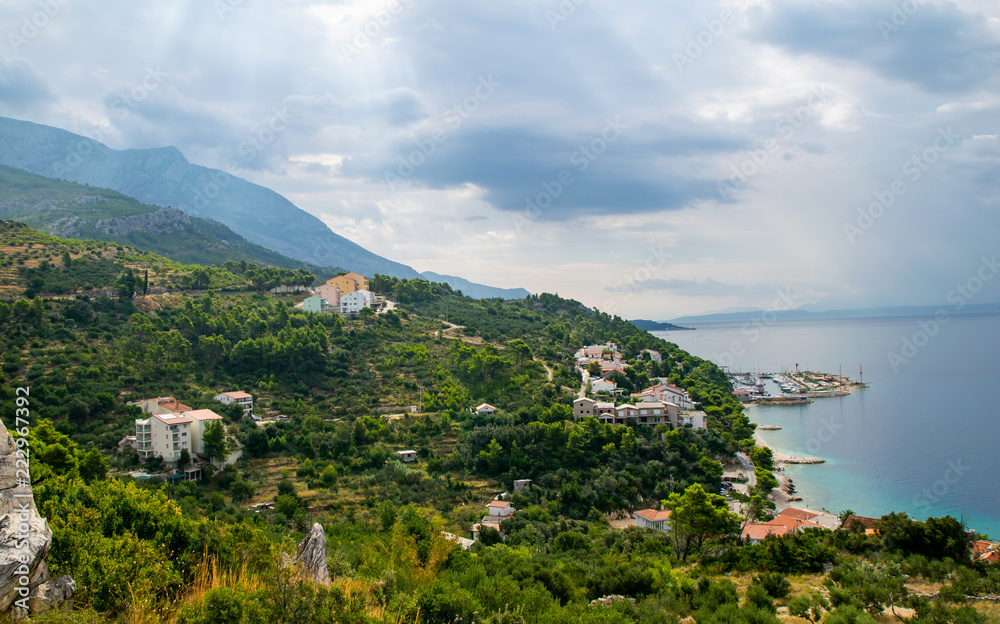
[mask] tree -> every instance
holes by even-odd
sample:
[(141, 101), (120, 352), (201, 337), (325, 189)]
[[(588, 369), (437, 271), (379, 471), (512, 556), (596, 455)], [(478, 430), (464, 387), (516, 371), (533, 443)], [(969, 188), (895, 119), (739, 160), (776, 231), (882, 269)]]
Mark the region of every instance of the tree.
[(177, 468), (182, 470), (191, 463), (191, 457), (189, 452), (186, 448), (182, 449), (176, 462)]
[(590, 362), (587, 367), (587, 372), (593, 377), (599, 377), (602, 372), (602, 366), (600, 362), (594, 361), (596, 362)]
[(64, 250), (62, 257), (62, 262), (63, 266), (69, 268), (72, 264), (72, 259), (70, 255), (68, 250)]
[(483, 544), (483, 546), (491, 546), (497, 544), (502, 543), (503, 539), (500, 533), (495, 528), (488, 526), (481, 526), (479, 532), (479, 542)]
[(203, 448), (204, 454), (211, 459), (223, 461), (227, 456), (227, 443), (224, 429), (220, 420), (211, 420), (208, 424), (203, 435)]
[(887, 605), (894, 610), (896, 606), (902, 604), (908, 594), (908, 590), (905, 585), (906, 577), (901, 571), (899, 564), (884, 564), (861, 561), (857, 563), (851, 562), (844, 562), (834, 568), (830, 573), (826, 583), (830, 590), (831, 603), (835, 606), (857, 604), (874, 617), (880, 615)]
[(88, 482), (105, 479), (107, 472), (107, 461), (96, 448), (92, 448), (80, 459), (79, 470), (82, 477)]
[(687, 488), (683, 494), (673, 493), (663, 503), (664, 508), (671, 511), (669, 522), (671, 535), (678, 556), (685, 560), (692, 550), (700, 551), (706, 540), (735, 532), (739, 526), (737, 516), (729, 511), (726, 500), (721, 496), (706, 492), (701, 484), (695, 483)]
[(120, 298), (131, 299), (134, 297), (136, 289), (136, 279), (131, 268), (128, 272), (118, 277), (114, 284), (114, 287)]
[(829, 608), (829, 603), (821, 593), (817, 592), (813, 592), (810, 594), (801, 594), (792, 599), (788, 604), (790, 614), (813, 622), (819, 622), (825, 610)]
[(148, 269), (146, 269), (144, 273), (143, 285), (142, 290), (143, 296), (147, 296), (146, 295), (148, 291), (149, 283)]
[(241, 479), (237, 478), (230, 487), (233, 502), (240, 502), (251, 499), (255, 493), (255, 489), (252, 484)]

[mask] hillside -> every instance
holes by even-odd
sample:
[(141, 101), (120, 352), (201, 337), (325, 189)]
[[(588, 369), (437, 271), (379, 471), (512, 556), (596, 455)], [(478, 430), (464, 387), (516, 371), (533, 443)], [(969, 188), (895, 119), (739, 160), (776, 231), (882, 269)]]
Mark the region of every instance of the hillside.
[[(144, 150), (115, 150), (91, 139), (52, 127), (0, 117), (0, 164), (26, 170), (36, 174), (114, 190), (148, 204), (163, 207), (171, 206), (190, 215), (219, 221), (249, 241), (295, 259), (321, 266), (342, 267), (368, 275), (379, 273), (417, 277), (417, 272), (404, 265), (387, 260), (332, 232), (322, 222), (273, 191), (220, 171), (191, 164), (173, 147)], [(221, 190), (219, 180), (225, 181)]]
[[(770, 624), (894, 622), (891, 609), (913, 615), (913, 624), (992, 623), (1000, 612), (988, 601), (971, 603), (965, 597), (1000, 592), (1000, 573), (970, 559), (972, 538), (953, 517), (916, 522), (902, 515), (885, 515), (871, 534), (860, 520), (837, 531), (811, 527), (754, 544), (739, 539), (742, 524), (720, 492), (724, 467), (739, 449), (754, 458), (757, 483), (742, 499), (752, 519), (767, 513), (771, 452), (753, 447), (753, 429), (722, 370), (624, 321), (548, 293), (513, 301), (470, 299), (445, 284), (376, 276), (371, 288), (396, 300), (396, 310), (347, 319), (295, 309), (298, 296), (232, 293), (123, 298), (91, 297), (0, 301), (0, 413), (7, 424), (25, 420), (35, 501), (53, 531), (48, 560), (53, 576), (67, 574), (77, 582), (76, 612), (33, 616), (32, 623), (267, 624), (354, 622), (361, 624), (514, 624), (520, 622), (607, 624), (745, 623)], [(118, 442), (133, 431), (141, 411), (129, 401), (168, 395), (198, 409), (216, 409), (244, 451), (239, 463), (200, 482), (130, 476), (138, 468), (157, 473), (159, 461), (140, 464), (134, 449)], [(708, 414), (707, 430), (574, 420), (571, 405), (582, 382), (571, 361), (577, 347), (609, 341), (617, 343), (631, 370), (621, 383), (641, 386), (661, 376), (686, 389)], [(136, 269), (163, 263), (166, 280), (187, 269), (160, 257), (99, 242), (63, 240), (14, 223), (2, 223), (0, 243), (15, 267), (39, 268), (65, 251), (71, 258), (51, 272), (87, 274), (108, 264)], [(314, 585), (280, 562), (317, 523), (325, 539), (330, 586)], [(491, 502), (501, 494), (517, 512), (494, 529), (481, 525), (479, 542), (464, 550), (447, 535), (469, 536)], [(217, 391), (248, 390), (265, 422), (257, 423), (213, 401)], [(672, 511), (670, 533), (632, 525), (629, 513), (662, 506)], [(660, 351), (662, 363), (636, 357), (644, 347)], [(473, 411), (483, 401), (497, 407), (494, 414)], [(399, 461), (403, 449), (417, 452), (412, 464)], [(518, 492), (514, 480), (532, 480)]]
[(248, 241), (220, 223), (207, 219), (192, 217), (176, 209), (151, 206), (112, 190), (92, 187), (48, 178), (10, 167), (0, 166), (0, 219), (16, 220), (58, 237), (107, 241), (156, 253), (183, 264), (221, 265), (227, 261), (242, 261), (290, 269), (304, 269), (324, 280), (337, 274), (337, 269), (314, 265), (287, 257)]
[(522, 299), (531, 295), (529, 291), (523, 288), (504, 289), (479, 285), (459, 277), (439, 274), (432, 272), (426, 271), (422, 273), (422, 277), (432, 282), (449, 284), (454, 290), (460, 291), (465, 295), (475, 299), (501, 298), (505, 300)]
[(108, 295), (111, 290), (130, 285), (132, 289), (151, 288), (155, 292), (183, 289), (260, 290), (280, 285), (307, 285), (315, 282), (315, 275), (303, 269), (291, 269), (227, 262), (221, 267), (182, 264), (154, 253), (103, 241), (63, 239), (40, 232), (23, 223), (12, 221), (0, 221), (0, 296), (7, 298), (80, 294), (90, 296)]

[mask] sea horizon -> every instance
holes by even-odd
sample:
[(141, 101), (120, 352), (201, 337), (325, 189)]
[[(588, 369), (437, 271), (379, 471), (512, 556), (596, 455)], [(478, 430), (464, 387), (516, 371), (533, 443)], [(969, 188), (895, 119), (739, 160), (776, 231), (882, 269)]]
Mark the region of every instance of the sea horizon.
[(747, 415), (756, 424), (781, 426), (781, 430), (760, 430), (761, 439), (778, 453), (824, 458), (824, 464), (785, 466), (785, 472), (793, 481), (802, 506), (835, 512), (851, 509), (859, 515), (877, 517), (894, 511), (904, 512), (917, 519), (948, 515), (965, 520), (971, 529), (994, 536), (1000, 534), (1000, 498), (995, 495), (993, 451), (1000, 432), (1000, 422), (991, 413), (990, 360), (1000, 347), (1000, 315), (954, 317), (944, 322), (912, 316), (838, 319), (804, 319), (698, 323), (693, 331), (651, 332), (694, 354), (737, 372), (778, 372), (795, 369), (846, 375), (857, 381), (863, 367), (865, 387), (846, 396), (817, 399), (811, 404), (792, 406), (748, 406)]

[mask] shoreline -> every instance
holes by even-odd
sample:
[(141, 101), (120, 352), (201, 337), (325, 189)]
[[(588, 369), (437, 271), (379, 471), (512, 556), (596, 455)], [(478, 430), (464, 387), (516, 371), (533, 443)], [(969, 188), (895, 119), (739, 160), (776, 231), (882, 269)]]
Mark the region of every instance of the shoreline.
[(775, 463), (780, 462), (786, 464), (791, 464), (812, 465), (826, 463), (825, 459), (813, 457), (800, 457), (789, 455), (776, 451), (767, 444), (760, 435), (759, 431), (755, 431), (753, 436), (756, 446), (762, 448), (766, 447), (771, 449), (773, 457)]

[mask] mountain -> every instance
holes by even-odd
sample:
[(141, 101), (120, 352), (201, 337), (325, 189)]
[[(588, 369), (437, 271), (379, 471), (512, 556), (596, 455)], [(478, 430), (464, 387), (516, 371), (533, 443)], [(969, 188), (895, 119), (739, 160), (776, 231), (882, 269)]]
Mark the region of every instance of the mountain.
[(420, 274), (407, 266), (383, 258), (332, 232), (324, 223), (273, 191), (222, 171), (190, 164), (177, 148), (114, 150), (92, 139), (48, 126), (0, 117), (0, 164), (23, 169), (36, 174), (114, 190), (148, 204), (163, 207), (170, 206), (190, 215), (219, 221), (249, 241), (292, 258), (320, 266), (342, 267), (368, 275), (377, 273), (413, 278)]
[(439, 274), (427, 271), (422, 273), (423, 277), (429, 281), (447, 284), (456, 290), (460, 290), (464, 295), (476, 299), (500, 298), (505, 300), (522, 299), (532, 294), (524, 288), (505, 289), (480, 285), (459, 277)]
[(661, 331), (684, 330), (689, 330), (693, 328), (682, 327), (668, 322), (660, 322), (642, 319), (638, 319), (629, 321), (637, 327), (646, 331)]
[[(404, 278), (418, 278), (422, 275), (411, 267), (382, 257), (333, 232), (319, 219), (302, 210), (274, 191), (221, 171), (191, 164), (177, 148), (114, 150), (95, 140), (60, 129), (30, 122), (0, 117), (0, 165), (18, 168), (43, 176), (114, 190), (148, 204), (160, 207), (171, 207), (189, 215), (219, 222), (250, 242), (288, 257), (323, 267), (341, 267), (370, 276), (381, 274)], [(474, 289), (484, 297), (510, 298), (512, 291), (466, 282), (470, 290)], [(516, 299), (530, 293), (518, 288)]]
[[(782, 320), (815, 320), (869, 318), (915, 317), (932, 317), (942, 310), (952, 316), (1000, 315), (1000, 303), (986, 303), (965, 305), (958, 309), (954, 305), (920, 306), (899, 306), (838, 310), (816, 311), (797, 309), (776, 311), (777, 317)], [(670, 320), (675, 323), (733, 323), (751, 321), (759, 318), (768, 311), (761, 309), (752, 311), (710, 314), (680, 317)]]
[(291, 269), (305, 269), (323, 280), (337, 274), (336, 268), (322, 267), (290, 258), (250, 242), (219, 222), (191, 216), (173, 208), (162, 208), (145, 204), (112, 190), (96, 188), (47, 178), (9, 167), (0, 165), (0, 218), (20, 221), (56, 237), (106, 241), (150, 251), (185, 264), (221, 265), (228, 260), (249, 262)]

